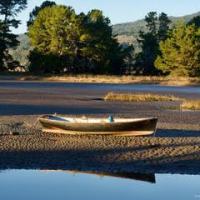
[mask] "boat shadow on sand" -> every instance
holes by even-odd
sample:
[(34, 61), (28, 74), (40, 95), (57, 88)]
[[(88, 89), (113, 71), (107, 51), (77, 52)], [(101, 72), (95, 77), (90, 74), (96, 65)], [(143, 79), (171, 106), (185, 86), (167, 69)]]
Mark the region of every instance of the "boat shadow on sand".
[(200, 137), (200, 129), (199, 131), (197, 130), (184, 130), (168, 129), (157, 129), (155, 136), (158, 137)]
[[(141, 138), (137, 138), (134, 146), (128, 146), (125, 141), (124, 147), (112, 147), (98, 148), (90, 146), (89, 148), (85, 149), (80, 148), (61, 150), (62, 149), (47, 150), (49, 149), (41, 150), (37, 149), (33, 150), (14, 150), (0, 151), (0, 169), (41, 169), (86, 171), (96, 171), (110, 173), (126, 174), (130, 173), (146, 173), (144, 174), (165, 173), (190, 174), (200, 174), (199, 164), (200, 166), (200, 139), (191, 140), (187, 138), (174, 144), (174, 138), (165, 139), (161, 144), (155, 141), (158, 138), (153, 138), (154, 142), (147, 139), (140, 145), (137, 145), (137, 141)], [(71, 141), (75, 135), (69, 139)], [(159, 138), (160, 141), (163, 138)]]
[(51, 134), (45, 134), (38, 131), (31, 134), (21, 134), (16, 136), (8, 135), (4, 135), (0, 136), (0, 170), (9, 169), (42, 169), (57, 170), (96, 171), (110, 173), (147, 173), (145, 174), (164, 173), (193, 174), (200, 174), (200, 131), (172, 130), (158, 129), (156, 133), (156, 137), (125, 137), (103, 136), (82, 136)]

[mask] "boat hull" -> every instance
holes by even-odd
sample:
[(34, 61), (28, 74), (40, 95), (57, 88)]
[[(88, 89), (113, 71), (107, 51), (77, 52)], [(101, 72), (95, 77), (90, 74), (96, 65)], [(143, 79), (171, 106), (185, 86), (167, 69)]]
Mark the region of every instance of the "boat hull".
[(43, 127), (43, 132), (59, 133), (66, 134), (76, 134), (97, 135), (107, 135), (128, 136), (132, 136), (151, 135), (155, 133), (156, 126), (157, 122), (157, 118), (149, 118), (141, 119), (134, 121), (122, 122), (108, 123), (109, 122), (94, 123), (72, 122), (68, 122), (50, 119), (46, 116), (43, 117), (39, 118), (39, 120)]

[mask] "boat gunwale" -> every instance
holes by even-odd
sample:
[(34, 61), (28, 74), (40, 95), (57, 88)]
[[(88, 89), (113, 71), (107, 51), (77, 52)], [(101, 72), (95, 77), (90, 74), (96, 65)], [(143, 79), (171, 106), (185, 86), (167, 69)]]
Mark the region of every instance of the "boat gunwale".
[[(49, 121), (58, 123), (62, 124), (64, 123), (68, 123), (73, 125), (84, 124), (92, 125), (97, 124), (108, 125), (127, 124), (139, 122), (149, 121), (154, 120), (158, 120), (158, 118), (156, 117), (138, 118), (115, 118), (113, 122), (109, 122), (108, 119), (109, 118), (86, 118), (86, 119), (78, 117), (77, 118), (67, 117), (58, 116), (59, 117), (57, 118), (64, 119), (66, 120), (52, 119), (47, 118), (50, 117), (58, 117), (56, 116), (50, 115), (45, 115), (41, 117), (40, 116), (39, 121), (44, 121), (49, 122)], [(93, 119), (96, 120), (100, 120), (98, 121), (88, 121)], [(75, 121), (67, 121), (67, 119), (71, 119)], [(121, 119), (125, 121), (117, 121), (115, 121)], [(124, 120), (128, 120), (126, 121)], [(78, 121), (79, 120), (81, 121)], [(101, 120), (103, 121), (100, 121)]]

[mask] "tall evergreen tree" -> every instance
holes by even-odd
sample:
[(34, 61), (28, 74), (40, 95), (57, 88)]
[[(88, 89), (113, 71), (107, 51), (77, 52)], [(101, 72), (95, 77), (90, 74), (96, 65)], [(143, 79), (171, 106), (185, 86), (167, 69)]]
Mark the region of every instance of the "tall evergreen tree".
[(159, 20), (158, 36), (158, 42), (166, 40), (168, 36), (168, 32), (170, 27), (171, 20), (168, 18), (167, 14), (163, 13), (162, 12), (159, 16), (158, 20)]
[[(28, 33), (32, 47), (35, 49), (31, 52), (30, 57), (31, 64), (30, 69), (31, 70), (47, 72), (57, 73), (62, 72), (66, 67), (68, 71), (72, 66), (72, 60), (75, 53), (76, 55), (76, 50), (75, 41), (79, 40), (79, 36), (74, 30), (76, 18), (77, 17), (74, 10), (70, 7), (64, 6), (54, 6), (50, 7), (47, 7), (41, 10), (38, 14), (33, 24), (29, 26)], [(36, 56), (38, 59), (36, 60)], [(37, 62), (42, 61), (39, 63)]]
[(158, 18), (157, 16), (157, 12), (149, 12), (145, 17), (146, 27), (147, 25), (148, 31), (148, 32), (152, 34), (152, 35), (156, 35), (157, 33), (157, 22)]
[(9, 53), (8, 48), (13, 47), (14, 47), (18, 44), (17, 37), (16, 35), (11, 32), (11, 28), (17, 28), (20, 23), (20, 21), (16, 19), (17, 14), (23, 10), (26, 6), (27, 2), (26, 0), (1, 0), (0, 3), (0, 15), (2, 19), (0, 23), (0, 46), (1, 50), (0, 57), (0, 62), (1, 66), (0, 67), (0, 71), (2, 71), (15, 68), (17, 63), (13, 61), (13, 60)]
[(30, 62), (31, 60), (30, 70), (34, 71), (58, 73), (60, 72), (79, 73), (86, 73), (90, 72), (95, 73), (120, 73), (124, 63), (124, 59), (126, 55), (125, 52), (112, 35), (112, 28), (110, 24), (110, 20), (103, 15), (102, 11), (98, 10), (92, 10), (86, 15), (82, 13), (77, 16), (75, 12), (71, 7), (61, 6), (55, 5), (57, 6), (47, 7), (41, 10), (38, 14), (32, 25), (29, 26), (28, 33), (31, 43), (34, 48), (30, 55)]
[(92, 10), (87, 14), (86, 19), (84, 25), (84, 30), (86, 34), (87, 32), (87, 38), (86, 38), (84, 47), (82, 49), (83, 56), (85, 57), (90, 64), (90, 66), (94, 72), (99, 72), (101, 73), (111, 71), (111, 66), (109, 54), (110, 53), (110, 49), (109, 49), (113, 44), (115, 42), (113, 38), (112, 37), (112, 28), (110, 25), (110, 21), (108, 18), (104, 17), (102, 11), (98, 10)]
[(170, 33), (169, 38), (164, 41), (161, 41), (160, 44), (161, 55), (156, 59), (155, 64), (156, 67), (166, 73), (170, 74), (186, 76), (199, 76), (200, 74), (200, 28), (196, 27), (193, 23), (193, 25), (187, 25), (183, 23), (180, 23), (176, 25), (176, 26)]
[(146, 74), (155, 74), (159, 71), (155, 68), (154, 63), (159, 53), (159, 42), (166, 39), (169, 28), (170, 21), (165, 13), (161, 13), (158, 17), (156, 12), (149, 12), (145, 18), (147, 30), (146, 32), (142, 31), (140, 32), (138, 41), (141, 48), (141, 52), (137, 55), (136, 60), (136, 67), (139, 72), (139, 73)]
[(57, 4), (53, 1), (45, 1), (40, 5), (42, 6), (36, 6), (33, 10), (29, 15), (29, 19), (27, 23), (27, 27), (28, 26), (32, 25), (38, 14), (41, 10), (47, 7), (50, 7), (55, 5)]
[(0, 19), (0, 71), (4, 70), (4, 61), (3, 63), (4, 54), (5, 48), (6, 50), (3, 38), (3, 23)]
[(193, 24), (198, 27), (200, 28), (200, 16), (197, 16), (195, 17), (187, 23), (189, 24), (187, 25), (192, 25)]

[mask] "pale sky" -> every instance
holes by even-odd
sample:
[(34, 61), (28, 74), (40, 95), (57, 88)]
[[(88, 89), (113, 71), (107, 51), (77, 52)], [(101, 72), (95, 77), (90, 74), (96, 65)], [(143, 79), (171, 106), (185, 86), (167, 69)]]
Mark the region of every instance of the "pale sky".
[[(92, 9), (98, 9), (103, 10), (105, 16), (110, 18), (112, 24), (135, 21), (143, 18), (150, 11), (164, 12), (171, 16), (181, 16), (194, 13), (200, 11), (200, 0), (55, 0), (56, 3), (71, 6), (74, 8), (77, 13), (83, 12), (87, 12)], [(17, 30), (14, 30), (15, 33), (22, 33), (26, 32), (26, 22), (29, 18), (29, 14), (37, 4), (38, 7), (44, 0), (28, 0), (28, 5), (26, 9), (20, 13), (18, 17), (22, 23)]]

